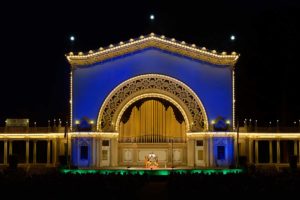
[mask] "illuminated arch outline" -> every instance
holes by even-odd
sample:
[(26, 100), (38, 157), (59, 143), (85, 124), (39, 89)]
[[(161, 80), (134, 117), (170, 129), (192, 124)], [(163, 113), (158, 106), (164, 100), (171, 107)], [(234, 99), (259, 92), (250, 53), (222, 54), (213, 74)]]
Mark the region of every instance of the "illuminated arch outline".
[(98, 115), (97, 124), (97, 130), (105, 132), (113, 132), (118, 130), (118, 126), (116, 123), (120, 121), (120, 114), (124, 107), (132, 100), (139, 96), (142, 97), (147, 94), (161, 94), (161, 99), (163, 96), (170, 97), (165, 100), (172, 102), (182, 113), (188, 125), (187, 131), (208, 131), (208, 120), (204, 106), (198, 97), (192, 89), (182, 82), (178, 80), (168, 76), (157, 74), (146, 74), (131, 78), (118, 85), (107, 97), (101, 107)]

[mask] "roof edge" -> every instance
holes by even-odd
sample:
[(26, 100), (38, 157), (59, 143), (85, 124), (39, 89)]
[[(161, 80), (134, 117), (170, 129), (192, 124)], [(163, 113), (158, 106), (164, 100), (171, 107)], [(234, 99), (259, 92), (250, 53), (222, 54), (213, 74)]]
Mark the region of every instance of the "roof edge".
[(173, 38), (167, 38), (163, 35), (160, 36), (153, 33), (150, 34), (143, 37), (143, 35), (136, 39), (131, 39), (125, 42), (120, 42), (116, 45), (111, 44), (105, 48), (101, 47), (97, 50), (91, 50), (86, 53), (80, 52), (76, 53), (70, 52), (65, 55), (68, 61), (72, 67), (80, 66), (89, 65), (119, 56), (143, 49), (151, 47), (155, 47), (163, 50), (168, 51), (189, 57), (195, 59), (208, 62), (213, 64), (234, 66), (238, 59), (240, 55), (233, 51), (229, 56), (226, 51), (219, 53), (215, 50), (208, 50), (204, 47), (198, 47), (194, 44), (188, 44), (183, 41), (178, 41)]

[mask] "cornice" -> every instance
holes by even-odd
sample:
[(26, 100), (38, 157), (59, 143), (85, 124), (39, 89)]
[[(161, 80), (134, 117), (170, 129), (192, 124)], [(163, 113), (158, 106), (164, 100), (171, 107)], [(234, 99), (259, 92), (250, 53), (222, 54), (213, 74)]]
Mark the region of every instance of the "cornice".
[(130, 53), (144, 49), (152, 47), (156, 48), (188, 57), (198, 60), (203, 61), (214, 64), (221, 65), (225, 65), (234, 66), (240, 56), (236, 52), (232, 52), (229, 56), (226, 52), (219, 53), (215, 50), (210, 51), (203, 47), (202, 48), (198, 47), (194, 44), (188, 44), (183, 41), (176, 41), (173, 37), (173, 39), (166, 38), (164, 35), (160, 36), (152, 33), (146, 36), (141, 36), (136, 39), (131, 39), (126, 42), (121, 42), (117, 45), (112, 44), (105, 48), (100, 47), (99, 49), (95, 51), (91, 50), (86, 53), (80, 52), (76, 54), (71, 52), (66, 55), (68, 61), (72, 67), (89, 65), (100, 62)]

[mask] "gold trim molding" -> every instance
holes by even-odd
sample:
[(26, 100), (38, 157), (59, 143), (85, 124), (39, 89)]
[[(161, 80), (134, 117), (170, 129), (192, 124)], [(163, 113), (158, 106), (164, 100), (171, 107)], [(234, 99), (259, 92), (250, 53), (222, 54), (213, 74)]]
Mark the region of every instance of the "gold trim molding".
[(97, 121), (97, 130), (105, 132), (116, 132), (118, 129), (118, 124), (122, 115), (120, 114), (125, 111), (126, 107), (133, 103), (132, 101), (136, 99), (149, 97), (149, 95), (158, 96), (172, 103), (181, 111), (188, 126), (187, 131), (206, 131), (208, 128), (208, 118), (204, 107), (201, 101), (195, 93), (184, 83), (171, 77), (157, 74), (145, 74), (147, 75), (142, 75), (129, 79), (118, 86), (108, 95), (101, 107), (100, 110)]
[(164, 35), (160, 36), (152, 33), (146, 36), (141, 36), (137, 39), (131, 39), (126, 42), (121, 42), (117, 45), (110, 45), (106, 48), (99, 48), (99, 50), (93, 51), (91, 50), (87, 53), (79, 52), (77, 55), (72, 52), (66, 54), (66, 58), (71, 65), (73, 67), (89, 65), (100, 62), (119, 56), (130, 53), (147, 48), (152, 47), (178, 54), (189, 57), (193, 59), (199, 60), (214, 64), (223, 65), (227, 65), (234, 66), (240, 56), (236, 52), (232, 52), (229, 56), (226, 52), (218, 53), (214, 50), (210, 51), (204, 47), (200, 48), (193, 44), (191, 45), (184, 42), (185, 41), (180, 42), (173, 39), (166, 38)]

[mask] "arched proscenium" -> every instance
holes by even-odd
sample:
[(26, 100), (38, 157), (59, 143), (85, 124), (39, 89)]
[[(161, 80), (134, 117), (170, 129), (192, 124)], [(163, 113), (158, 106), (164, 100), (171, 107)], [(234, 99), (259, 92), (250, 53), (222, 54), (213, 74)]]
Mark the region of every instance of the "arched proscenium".
[(181, 109), (182, 114), (186, 116), (188, 125), (187, 131), (206, 131), (208, 128), (208, 119), (206, 114), (205, 109), (202, 103), (196, 94), (187, 85), (182, 82), (171, 77), (157, 74), (145, 74), (147, 75), (142, 75), (129, 79), (118, 86), (111, 92), (105, 100), (100, 109), (97, 121), (97, 130), (105, 132), (117, 131), (118, 124), (115, 124), (120, 121), (120, 114), (123, 108), (133, 99), (139, 96), (152, 93), (159, 94), (169, 97), (169, 101), (171, 100), (175, 102), (179, 105), (179, 110)]

